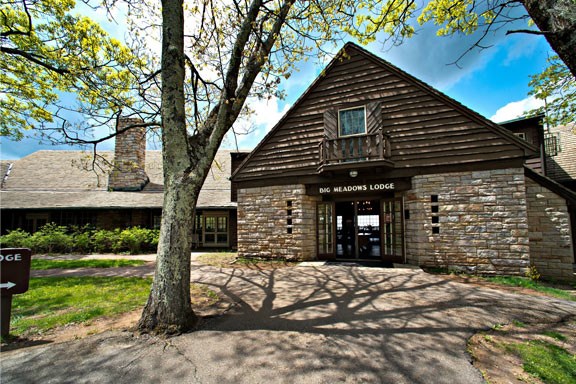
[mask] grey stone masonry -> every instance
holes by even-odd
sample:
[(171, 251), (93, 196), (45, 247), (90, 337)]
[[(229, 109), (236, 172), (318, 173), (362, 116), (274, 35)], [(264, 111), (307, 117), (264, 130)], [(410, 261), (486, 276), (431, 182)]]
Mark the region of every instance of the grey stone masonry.
[(556, 181), (571, 181), (576, 179), (576, 162), (573, 155), (576, 148), (576, 136), (573, 131), (574, 127), (573, 123), (564, 126), (550, 127), (549, 131), (546, 135), (548, 144), (557, 144), (555, 145), (547, 145), (546, 170), (546, 175)]
[(406, 222), (406, 234), (407, 262), (422, 266), (447, 268), (488, 275), (492, 274), (523, 275), (530, 264), (530, 252), (524, 170), (520, 168), (426, 175), (413, 177), (412, 190), (407, 192), (405, 199), (405, 208), (409, 210), (411, 216)]
[(306, 195), (306, 189), (304, 185), (289, 185), (287, 186), (274, 186), (242, 189), (238, 189), (238, 253), (240, 257), (250, 257), (283, 258), (291, 260), (310, 260), (316, 257), (316, 202), (320, 198)]
[(527, 177), (526, 183), (528, 210), (531, 263), (543, 277), (561, 280), (574, 280), (573, 266), (573, 247), (571, 235), (570, 217), (568, 211), (566, 200)]
[[(149, 180), (145, 170), (146, 136), (145, 127), (134, 127), (116, 135), (114, 162), (114, 166), (109, 176), (108, 186), (111, 191), (138, 191), (142, 190)], [(141, 123), (141, 119), (134, 119), (124, 118), (119, 121), (117, 128), (118, 131), (130, 125)]]

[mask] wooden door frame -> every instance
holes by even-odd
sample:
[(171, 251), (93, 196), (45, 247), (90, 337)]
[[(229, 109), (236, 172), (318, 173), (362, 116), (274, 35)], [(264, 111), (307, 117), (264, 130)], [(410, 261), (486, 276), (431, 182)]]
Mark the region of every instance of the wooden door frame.
[[(405, 263), (406, 258), (405, 251), (405, 235), (404, 200), (402, 196), (396, 197), (384, 198), (380, 199), (381, 224), (380, 228), (381, 234), (381, 260), (388, 262)], [(400, 247), (401, 251), (401, 255), (385, 255), (384, 238), (384, 227), (385, 223), (384, 216), (385, 212), (384, 205), (387, 202), (393, 202), (393, 207), (392, 212), (393, 216), (392, 223), (392, 239), (394, 239), (396, 234), (396, 220), (399, 220), (394, 215), (396, 201), (400, 203), (399, 211), (401, 236), (400, 235), (401, 242)]]
[[(335, 201), (320, 201), (316, 203), (316, 256), (317, 260), (336, 260), (336, 233), (335, 210)], [(332, 218), (331, 216), (332, 230), (332, 253), (325, 253), (321, 254), (320, 251), (319, 221), (319, 205), (326, 204), (331, 205), (331, 210)]]

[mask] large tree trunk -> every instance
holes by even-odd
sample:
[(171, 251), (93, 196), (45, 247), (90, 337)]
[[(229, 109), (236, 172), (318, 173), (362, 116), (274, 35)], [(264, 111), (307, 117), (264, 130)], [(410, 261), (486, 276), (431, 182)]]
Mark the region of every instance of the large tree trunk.
[(194, 135), (189, 137), (186, 130), (184, 102), (183, 0), (162, 0), (163, 32), (162, 55), (162, 133), (164, 172), (164, 203), (156, 270), (151, 292), (139, 323), (139, 329), (144, 332), (165, 333), (179, 333), (192, 329), (198, 321), (190, 305), (190, 258), (193, 215), (199, 193), (222, 139), (237, 118), (256, 79), (266, 61), (290, 10), (295, 0), (284, 0), (267, 36), (251, 54), (250, 63), (238, 84), (242, 62), (249, 39), (262, 4), (262, 0), (253, 0), (242, 24), (232, 51), (226, 74), (223, 80), (224, 86), (218, 105), (213, 108), (207, 119)]
[(152, 289), (138, 326), (141, 331), (148, 332), (171, 334), (184, 332), (193, 329), (197, 322), (197, 318), (192, 309), (190, 299), (190, 256), (193, 225), (193, 214), (198, 194), (204, 178), (194, 174), (193, 159), (199, 157), (191, 155), (187, 136), (184, 103), (184, 66), (183, 35), (184, 25), (182, 0), (162, 0), (163, 29), (162, 56), (162, 141), (164, 181), (164, 201), (156, 268)]
[(576, 77), (576, 2), (573, 0), (522, 0), (527, 11), (538, 27), (545, 35), (546, 39), (559, 56), (562, 61), (566, 64), (572, 74)]

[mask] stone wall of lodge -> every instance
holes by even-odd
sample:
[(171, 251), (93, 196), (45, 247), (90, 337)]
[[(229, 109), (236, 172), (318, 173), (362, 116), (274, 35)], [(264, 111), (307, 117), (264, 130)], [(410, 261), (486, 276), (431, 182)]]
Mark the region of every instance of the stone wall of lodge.
[(572, 280), (574, 276), (573, 267), (573, 247), (571, 235), (570, 217), (565, 199), (530, 179), (526, 177), (530, 247), (531, 264), (535, 266), (543, 277), (562, 280)]
[(274, 186), (242, 189), (238, 189), (238, 253), (240, 257), (282, 257), (293, 260), (305, 260), (314, 259), (316, 255), (316, 202), (321, 198), (307, 195), (305, 185), (288, 185), (286, 186)]
[[(487, 275), (524, 275), (530, 265), (534, 265), (543, 277), (566, 280), (573, 279), (570, 219), (565, 200), (525, 176), (522, 167), (497, 170), (464, 172), (415, 176), (412, 180), (412, 189), (404, 194), (406, 215), (405, 228), (406, 258), (408, 263), (421, 266), (446, 268)], [(315, 259), (316, 255), (316, 203), (321, 200), (321, 196), (307, 196), (304, 184), (238, 189), (238, 252), (240, 257), (282, 257), (295, 260)]]
[(524, 172), (522, 168), (464, 172), (417, 176), (412, 178), (412, 189), (405, 194), (405, 208), (409, 213), (409, 217), (406, 221), (406, 239), (407, 261), (412, 264), (425, 266), (457, 269), (484, 274), (500, 274), (523, 275), (530, 264), (530, 253), (528, 219), (526, 204), (526, 190)]

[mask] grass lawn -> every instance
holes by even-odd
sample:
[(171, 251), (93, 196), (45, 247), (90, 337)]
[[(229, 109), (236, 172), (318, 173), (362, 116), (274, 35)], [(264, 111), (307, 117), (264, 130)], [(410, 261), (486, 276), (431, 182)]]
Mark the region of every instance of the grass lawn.
[(523, 362), (523, 367), (525, 371), (541, 379), (546, 383), (561, 384), (565, 384), (576, 383), (576, 361), (575, 356), (559, 346), (540, 340), (533, 340), (528, 342), (511, 344), (505, 345), (507, 349), (519, 355)]
[(494, 326), (491, 330), (480, 332), (469, 339), (468, 350), (474, 361), (474, 366), (481, 371), (488, 383), (521, 383), (569, 384), (576, 383), (576, 324), (573, 319), (555, 323), (538, 323), (528, 324), (518, 321), (514, 321), (510, 324)]
[(130, 311), (143, 306), (148, 296), (152, 282), (152, 278), (98, 277), (48, 277), (30, 279), (29, 291), (20, 295), (14, 295), (12, 305), (12, 319), (9, 333), (14, 336), (24, 336), (44, 333), (54, 328), (70, 324), (86, 322), (101, 316), (111, 316)]
[[(10, 328), (10, 337), (17, 336), (23, 338), (40, 336), (58, 328), (75, 324), (89, 324), (99, 318), (121, 315), (143, 307), (148, 297), (153, 278), (124, 277), (43, 277), (30, 279), (29, 289), (26, 293), (13, 296), (12, 307), (12, 318)], [(207, 287), (199, 284), (191, 284), (191, 299), (193, 308), (197, 309), (208, 308), (220, 301), (218, 294)]]
[(511, 276), (498, 276), (494, 277), (485, 277), (483, 280), (507, 286), (526, 288), (534, 290), (545, 294), (549, 296), (571, 301), (576, 301), (576, 296), (574, 291), (552, 287), (544, 283), (523, 277)]
[(80, 259), (64, 260), (36, 259), (31, 259), (31, 269), (34, 270), (61, 269), (93, 268), (106, 268), (123, 267), (144, 265), (147, 261), (141, 260), (115, 259), (94, 259), (78, 260)]

